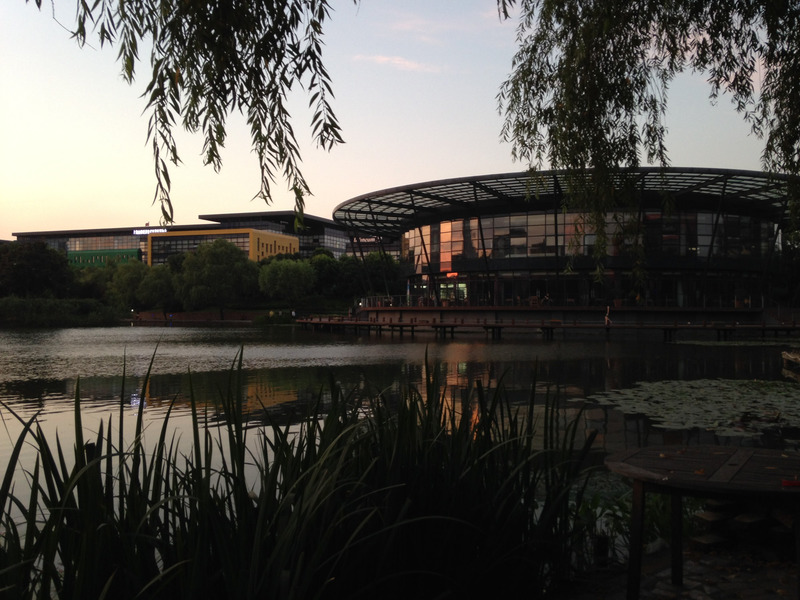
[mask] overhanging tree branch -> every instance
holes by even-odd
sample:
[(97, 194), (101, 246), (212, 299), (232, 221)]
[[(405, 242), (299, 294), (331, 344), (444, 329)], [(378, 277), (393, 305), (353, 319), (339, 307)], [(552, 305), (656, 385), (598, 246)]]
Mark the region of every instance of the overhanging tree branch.
[(800, 107), (795, 100), (800, 89), (800, 4), (793, 2), (735, 0), (723, 3), (706, 0), (497, 0), (501, 14), (506, 15), (513, 6), (519, 8), (518, 45), (511, 76), (504, 82), (498, 95), (498, 106), (505, 119), (501, 136), (511, 143), (514, 157), (538, 167), (548, 161), (550, 168), (585, 169), (624, 169), (638, 166), (644, 154), (650, 163), (668, 165), (665, 118), (669, 85), (677, 74), (690, 70), (707, 75), (712, 101), (726, 93), (757, 136), (765, 138), (763, 169), (800, 175)]
[[(73, 35), (81, 45), (94, 34), (102, 44), (116, 47), (124, 79), (133, 82), (140, 59), (139, 50), (145, 40), (153, 44), (150, 56), (151, 76), (144, 95), (148, 117), (148, 141), (152, 144), (156, 183), (154, 202), (160, 203), (164, 222), (173, 221), (169, 168), (181, 162), (173, 133), (178, 124), (194, 134), (202, 131), (204, 162), (218, 171), (222, 166), (221, 149), (225, 146), (227, 117), (235, 109), (246, 116), (254, 151), (258, 157), (261, 173), (258, 196), (270, 202), (271, 185), (279, 174), (294, 193), (298, 213), (302, 213), (306, 196), (311, 192), (300, 168), (300, 154), (287, 106), (287, 97), (294, 87), (306, 90), (312, 110), (311, 129), (317, 145), (328, 150), (342, 141), (340, 128), (330, 103), (333, 96), (330, 77), (323, 65), (322, 25), (331, 15), (328, 0), (248, 0), (236, 3), (230, 0), (96, 0), (92, 2), (77, 0)], [(40, 9), (43, 0), (34, 0)]]
[[(688, 71), (706, 75), (712, 103), (725, 93), (764, 144), (762, 169), (800, 176), (800, 89), (800, 4), (794, 2), (735, 0), (726, 3), (709, 0), (498, 0), (499, 13), (507, 18), (513, 8), (518, 10), (517, 49), (512, 65), (512, 73), (502, 85), (496, 100), (504, 121), (501, 137), (512, 145), (512, 157), (529, 164), (534, 171), (543, 167), (567, 170), (575, 175), (567, 195), (572, 209), (584, 210), (601, 241), (608, 214), (623, 210), (635, 196), (635, 187), (628, 177), (644, 158), (650, 163), (668, 167), (665, 120), (669, 87), (676, 75)], [(797, 178), (790, 186), (790, 208), (796, 227), (800, 213)], [(591, 186), (584, 185), (587, 173), (591, 175)]]

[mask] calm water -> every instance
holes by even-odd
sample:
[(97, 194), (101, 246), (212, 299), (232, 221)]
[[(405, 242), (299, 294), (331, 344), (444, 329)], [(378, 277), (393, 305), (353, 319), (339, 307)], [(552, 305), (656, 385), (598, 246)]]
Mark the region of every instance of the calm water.
[[(228, 386), (230, 369), (242, 348), (243, 391), (254, 419), (268, 411), (276, 418), (286, 418), (304, 405), (325, 397), (331, 376), (347, 390), (357, 389), (397, 394), (400, 381), (424, 382), (426, 353), (430, 364), (439, 363), (446, 376), (449, 397), (461, 399), (478, 379), (486, 386), (496, 387), (500, 378), (510, 397), (525, 398), (534, 382), (543, 395), (545, 389), (558, 390), (561, 399), (580, 398), (602, 391), (630, 388), (637, 382), (706, 379), (781, 380), (781, 345), (758, 342), (717, 344), (665, 343), (652, 340), (573, 339), (545, 341), (533, 334), (494, 341), (478, 335), (441, 341), (432, 337), (336, 336), (287, 327), (269, 329), (113, 328), (0, 332), (0, 412), (5, 430), (0, 433), (0, 454), (7, 455), (19, 426), (10, 411), (25, 419), (38, 412), (44, 428), (70, 440), (75, 396), (79, 395), (86, 429), (93, 431), (111, 416), (115, 426), (121, 399), (132, 417), (136, 414), (128, 402), (134, 391), (146, 399), (145, 417), (149, 424), (161, 422), (168, 404), (175, 401), (173, 421), (179, 429), (188, 423), (188, 394), (190, 378), (197, 399), (215, 419), (215, 401)], [(586, 426), (601, 429), (599, 444), (607, 451), (634, 444), (659, 441), (646, 419), (605, 408), (592, 410)], [(150, 388), (142, 389), (152, 359)]]

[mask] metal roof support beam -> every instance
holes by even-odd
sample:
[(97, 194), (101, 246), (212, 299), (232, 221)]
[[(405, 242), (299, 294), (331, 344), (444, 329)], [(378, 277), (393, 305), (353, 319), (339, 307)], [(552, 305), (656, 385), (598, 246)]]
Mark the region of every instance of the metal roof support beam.
[[(559, 240), (559, 234), (558, 215), (563, 198), (563, 190), (556, 174), (553, 174), (553, 188), (555, 192), (554, 203), (554, 220), (555, 242), (554, 273), (556, 280), (556, 287), (559, 291), (559, 294), (563, 296), (563, 292), (560, 288), (560, 278), (561, 266)], [(566, 235), (566, 226), (565, 228), (565, 237)]]
[(511, 204), (514, 200), (513, 198), (496, 190), (491, 188), (484, 184), (478, 181), (472, 183), (474, 197), (475, 196), (476, 198), (475, 189), (479, 189), (488, 195), (492, 196), (498, 200), (502, 200)]
[[(435, 296), (437, 305), (439, 304), (439, 296), (438, 287), (434, 278), (432, 278), (432, 268), (430, 258), (424, 236), (420, 226), (418, 223), (416, 226), (420, 237), (420, 241), (422, 245), (428, 270), (427, 276), (428, 286), (433, 288), (434, 298)], [(409, 192), (409, 199), (410, 197), (412, 207), (415, 207), (414, 194)], [(422, 275), (426, 275), (423, 272)]]
[[(358, 252), (361, 258), (361, 266), (360, 270), (362, 282), (362, 286), (364, 290), (365, 295), (369, 295), (372, 289), (372, 284), (365, 266), (363, 246), (360, 237), (356, 231), (355, 241), (357, 242)], [(351, 246), (353, 243), (353, 238), (351, 235)]]
[[(489, 264), (483, 228), (482, 218), (479, 213), (476, 218), (477, 220), (481, 243), (482, 255), (483, 255), (485, 271), (486, 271), (487, 281), (491, 281), (493, 280)], [(477, 208), (477, 190), (473, 185), (473, 195), (475, 199), (475, 205)], [(491, 301), (494, 305), (494, 295), (493, 290), (490, 293), (492, 294)]]
[(704, 283), (703, 288), (703, 308), (707, 308), (708, 282), (711, 263), (711, 259), (724, 203), (727, 184), (727, 177), (723, 182), (722, 192), (719, 197), (718, 207), (716, 212), (711, 238), (709, 242), (708, 252), (706, 258), (706, 264), (703, 279)]

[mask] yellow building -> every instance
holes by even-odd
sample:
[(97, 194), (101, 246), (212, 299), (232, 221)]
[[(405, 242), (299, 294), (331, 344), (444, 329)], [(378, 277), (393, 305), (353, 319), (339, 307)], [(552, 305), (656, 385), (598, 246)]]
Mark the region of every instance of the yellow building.
[(153, 265), (166, 263), (169, 256), (195, 250), (201, 243), (209, 243), (219, 239), (227, 240), (235, 245), (245, 252), (250, 260), (257, 261), (280, 254), (291, 254), (299, 252), (299, 242), (297, 237), (274, 232), (252, 229), (196, 229), (159, 232), (148, 234), (147, 263)]

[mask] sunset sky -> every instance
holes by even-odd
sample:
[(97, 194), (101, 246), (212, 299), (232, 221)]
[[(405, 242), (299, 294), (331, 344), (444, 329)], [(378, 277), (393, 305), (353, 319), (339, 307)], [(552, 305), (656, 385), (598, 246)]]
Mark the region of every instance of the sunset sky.
[[(329, 218), (334, 207), (349, 198), (388, 187), (445, 178), (516, 171), (527, 167), (511, 161), (510, 146), (500, 141), (501, 120), (495, 100), (500, 85), (510, 72), (515, 32), (513, 22), (499, 22), (494, 0), (363, 0), (358, 8), (349, 0), (339, 0), (326, 30), (325, 61), (334, 83), (335, 107), (347, 143), (327, 154), (312, 145), (306, 97), (296, 98), (294, 130), (304, 147), (304, 172), (315, 196), (307, 200), (307, 213)], [(78, 48), (63, 25), (71, 26), (75, 2), (56, 0), (56, 18), (48, 1), (40, 12), (32, 1), (4, 0), (0, 5), (0, 170), (0, 239), (12, 239), (12, 232), (136, 226), (158, 223), (160, 211), (152, 202), (155, 183), (143, 100), (144, 76), (131, 87), (122, 80), (114, 49)], [(686, 76), (671, 88), (668, 144), (672, 166), (758, 169), (762, 146), (723, 96), (718, 106), (711, 106), (703, 76)], [(270, 210), (253, 197), (258, 190), (259, 173), (243, 117), (231, 116), (221, 174), (201, 164), (202, 137), (181, 133), (177, 136), (183, 165), (172, 169), (172, 195), (177, 225), (198, 223), (198, 214)], [(291, 209), (294, 202), (283, 181), (275, 182), (273, 209)], [(150, 65), (142, 64), (138, 71), (146, 76)]]

